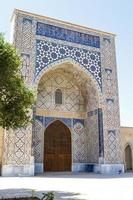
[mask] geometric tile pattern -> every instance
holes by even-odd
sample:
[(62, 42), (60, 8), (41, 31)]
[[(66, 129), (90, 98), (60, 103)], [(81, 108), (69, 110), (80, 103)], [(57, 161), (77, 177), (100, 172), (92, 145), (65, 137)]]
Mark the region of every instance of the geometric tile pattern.
[[(115, 99), (105, 99), (107, 100), (106, 105), (107, 103), (107, 109), (105, 114), (106, 118), (106, 125), (107, 129), (105, 133), (108, 135), (106, 136), (105, 137), (105, 141), (106, 155), (106, 159), (107, 159), (109, 163), (116, 163), (116, 160), (120, 160), (120, 158), (118, 158), (118, 153), (120, 149), (120, 144), (121, 142), (118, 129), (119, 127), (119, 110), (117, 104), (114, 100)], [(114, 141), (113, 139), (114, 137)], [(112, 146), (111, 144), (112, 142)]]
[(87, 161), (90, 163), (97, 163), (99, 162), (98, 158), (99, 160), (99, 132), (98, 127), (99, 129), (98, 124), (98, 108), (96, 113), (96, 109), (93, 111), (89, 111), (90, 115), (85, 119), (86, 135), (87, 145), (87, 158), (88, 156)]
[(35, 115), (35, 119), (39, 122), (44, 125), (45, 121), (45, 117), (43, 116)]
[(44, 138), (43, 140), (44, 136), (43, 138), (44, 132), (44, 128), (42, 124), (39, 122), (41, 121), (35, 120), (34, 125), (33, 140), (33, 152), (35, 160), (35, 163), (43, 163), (43, 146), (44, 140), (43, 142)]
[(76, 120), (76, 119), (72, 122), (74, 122), (73, 127), (73, 145), (74, 143), (73, 149), (74, 147), (73, 152), (73, 162), (77, 163), (76, 162), (80, 163), (88, 161), (87, 160), (87, 149), (86, 136), (85, 132), (84, 123), (83, 124), (82, 120)]
[(14, 154), (14, 158), (15, 164), (19, 165), (24, 164), (28, 164), (31, 156), (31, 147), (32, 131), (32, 125), (30, 124), (24, 128), (19, 129), (15, 131), (15, 137)]
[[(116, 64), (114, 50), (114, 43), (108, 38), (103, 38), (103, 43), (102, 58), (103, 62), (102, 64), (104, 67), (104, 71), (103, 86), (105, 102), (104, 113), (104, 148), (105, 162), (110, 163), (119, 163), (121, 159), (121, 155), (120, 151), (121, 147), (121, 142), (119, 130), (120, 126), (119, 111), (118, 92), (116, 68)], [(115, 131), (110, 131), (113, 130)]]
[(115, 130), (108, 130), (108, 154), (110, 158), (109, 157), (110, 163), (114, 163), (115, 158), (116, 160), (117, 152), (117, 147), (116, 138), (116, 134)]
[(104, 60), (104, 66), (108, 68), (109, 67), (110, 67), (112, 63), (111, 60), (112, 55), (111, 57), (112, 54), (111, 53), (112, 49), (111, 46), (111, 42), (110, 41), (106, 39), (107, 40), (103, 39), (104, 45), (104, 51), (101, 53), (103, 53), (102, 56), (107, 58), (105, 59)]
[(22, 53), (21, 55), (22, 65), (20, 66), (20, 70), (21, 74), (23, 77), (26, 84), (29, 85), (31, 82), (32, 84), (32, 71), (30, 65), (30, 55), (28, 54)]
[(103, 127), (103, 112), (101, 108), (98, 108), (98, 125), (99, 139), (99, 157), (102, 157), (103, 159), (104, 155), (104, 142)]
[(85, 49), (75, 48), (75, 47), (59, 44), (58, 44), (51, 42), (39, 40), (37, 40), (36, 55), (36, 70), (35, 75), (38, 76), (38, 75), (42, 69), (43, 69), (50, 64), (58, 60), (70, 57), (71, 58), (76, 61), (80, 64), (91, 73), (101, 88), (102, 81), (101, 80), (101, 68), (100, 53), (95, 51), (89, 51)]
[[(38, 89), (37, 101), (36, 105), (38, 109), (39, 108), (50, 110), (67, 111), (85, 111), (84, 100), (84, 99), (79, 88), (72, 82), (75, 80), (71, 79), (70, 78), (70, 77), (68, 73), (62, 70), (57, 70), (57, 71), (44, 77), (40, 82)], [(61, 104), (55, 104), (55, 93), (56, 89), (61, 89), (63, 96), (63, 103)], [(85, 91), (85, 87), (83, 90)]]
[(14, 131), (10, 130), (5, 134), (4, 145), (4, 156), (3, 163), (6, 164), (12, 164), (19, 165), (28, 164), (30, 159), (31, 153), (31, 138), (32, 134), (31, 125), (30, 125), (25, 128), (18, 129)]
[[(97, 108), (98, 106), (98, 98), (95, 90), (93, 84), (90, 80), (88, 81), (83, 77), (75, 71), (71, 68), (70, 72), (68, 65), (67, 70), (61, 69), (55, 69), (57, 70), (47, 74), (47, 76), (42, 77), (39, 83), (38, 90), (38, 95), (37, 100), (36, 107), (49, 110), (67, 111), (71, 112), (84, 111), (87, 109)], [(45, 127), (55, 120), (59, 119), (71, 128), (71, 132), (73, 140), (72, 139), (73, 145), (73, 162), (87, 162), (88, 156), (90, 153), (88, 150), (88, 142), (91, 146), (91, 157), (93, 162), (98, 162), (99, 149), (98, 136), (98, 110), (96, 109), (93, 112), (97, 115), (91, 119), (91, 122), (87, 129), (84, 124), (84, 120), (78, 119), (73, 119), (73, 127), (70, 126), (70, 119), (65, 118), (51, 117), (45, 117)], [(56, 105), (54, 99), (55, 90), (59, 88), (62, 90), (63, 98), (63, 105)], [(37, 119), (44, 124), (44, 120), (41, 116), (37, 116)], [(87, 104), (87, 108), (85, 108), (85, 101)], [(78, 134), (78, 124), (79, 126), (79, 133), (82, 134)], [(77, 129), (73, 128), (77, 125)], [(86, 88), (89, 92), (89, 94), (87, 93)], [(92, 142), (92, 138), (95, 140)], [(83, 100), (86, 99), (86, 101)], [(69, 126), (68, 124), (69, 121)]]
[(105, 68), (106, 77), (105, 81), (106, 79), (106, 94), (108, 95), (112, 95), (112, 89), (113, 84), (112, 80), (113, 82), (112, 77), (112, 70), (109, 68)]
[[(76, 161), (98, 163), (99, 161), (99, 155), (101, 155), (101, 148), (100, 144), (104, 143), (104, 153), (105, 163), (117, 163), (121, 160), (119, 151), (120, 151), (119, 118), (119, 110), (118, 93), (115, 56), (114, 37), (103, 33), (91, 31), (92, 30), (84, 29), (85, 33), (81, 39), (80, 27), (76, 32), (74, 27), (69, 25), (60, 24), (61, 31), (55, 31), (58, 26), (58, 22), (55, 21), (55, 26), (51, 28), (52, 32), (48, 32), (43, 26), (42, 31), (38, 22), (39, 20), (38, 16), (32, 17), (18, 11), (15, 18), (15, 25), (14, 44), (22, 56), (23, 66), (21, 69), (27, 83), (31, 82), (36, 90), (36, 85), (31, 80), (40, 76), (44, 69), (50, 67), (62, 60), (74, 61), (74, 64), (80, 66), (83, 70), (72, 69), (72, 66), (66, 66), (56, 73), (49, 73), (42, 77), (38, 88), (37, 107), (47, 109), (48, 111), (53, 109), (58, 112), (62, 111), (73, 112), (86, 112), (88, 115), (84, 122), (74, 119), (63, 121), (65, 118), (58, 118), (71, 127), (72, 137), (78, 147), (73, 145), (73, 151), (77, 152), (73, 156)], [(4, 155), (6, 155), (5, 163), (14, 164), (30, 163), (31, 149), (31, 128), (21, 130), (13, 134), (7, 134), (5, 138)], [(40, 163), (41, 159), (41, 151), (43, 148), (39, 146), (39, 142), (43, 140), (41, 133), (44, 129), (51, 119), (47, 119), (42, 116), (37, 116), (35, 124), (36, 142), (33, 136), (33, 142), (36, 147), (37, 154), (36, 158)], [(59, 106), (55, 104), (55, 100), (54, 96), (56, 89), (62, 89), (63, 105)], [(99, 40), (99, 48), (93, 39), (93, 43), (86, 44), (85, 34), (97, 36)], [(95, 83), (96, 81), (102, 90), (101, 96), (98, 96), (96, 89), (89, 78), (89, 76), (93, 77)], [(100, 130), (103, 129), (102, 128), (98, 110), (99, 107), (102, 108), (103, 121), (104, 142)], [(50, 25), (48, 20), (42, 18), (41, 22)], [(84, 75), (83, 72), (88, 70), (88, 80)], [(68, 25), (71, 33), (66, 35), (68, 31)], [(78, 36), (74, 38), (71, 36), (76, 34)], [(37, 33), (35, 28), (39, 28)], [(28, 81), (28, 76), (30, 77)]]
[[(74, 112), (81, 111), (86, 111), (86, 109), (90, 109), (98, 107), (98, 98), (95, 89), (91, 80), (87, 81), (86, 78), (82, 77), (80, 72), (80, 74), (70, 66), (67, 66), (67, 70), (61, 69), (57, 69), (54, 71), (41, 78), (38, 87), (38, 93), (36, 107), (42, 109)], [(92, 143), (92, 139), (89, 135), (91, 131), (93, 136), (96, 134), (93, 144), (94, 145), (90, 148), (95, 150), (93, 156), (96, 158), (92, 160), (98, 163), (98, 151), (99, 147), (98, 140), (98, 125), (97, 116), (92, 119), (90, 126), (86, 129), (83, 119), (74, 119), (72, 124), (72, 119), (55, 117), (46, 117), (36, 116), (36, 119), (40, 122), (46, 127), (55, 120), (60, 120), (63, 122), (71, 129), (73, 149), (73, 162), (87, 162), (89, 152), (88, 149), (88, 139), (90, 144)], [(62, 90), (63, 104), (61, 105), (55, 105), (55, 92), (58, 88)], [(40, 145), (39, 147), (38, 142), (40, 139), (36, 132), (37, 145), (39, 150), (37, 150), (38, 160), (40, 157)], [(97, 108), (95, 111), (96, 115), (98, 114)], [(38, 133), (40, 132), (38, 129)]]
[(4, 135), (4, 139), (3, 154), (3, 164), (12, 164), (12, 163), (14, 159), (14, 132), (10, 130), (11, 131), (5, 131)]
[(70, 118), (66, 118), (54, 117), (48, 117), (36, 115), (35, 118), (36, 122), (37, 121), (45, 127), (45, 128), (54, 121), (56, 120), (60, 120), (61, 121), (70, 128), (71, 128), (72, 120)]
[(30, 53), (31, 49), (31, 44), (32, 40), (31, 42), (32, 28), (32, 20), (27, 18), (23, 18), (23, 22), (22, 31), (23, 35), (22, 33), (22, 39), (21, 43), (22, 47), (20, 48), (22, 48), (22, 52), (25, 52)]
[[(4, 162), (8, 164), (17, 165), (22, 165), (29, 164), (31, 157), (32, 128), (30, 123), (30, 125), (25, 128), (18, 129), (13, 131), (14, 133), (5, 136), (5, 150), (4, 154), (6, 154), (6, 159), (4, 155)], [(31, 68), (30, 63), (31, 45), (32, 39), (31, 41), (32, 31), (32, 22), (30, 19), (26, 18), (21, 18), (17, 17), (15, 23), (14, 41), (14, 45), (21, 56), (22, 58), (22, 64), (20, 67), (21, 74), (24, 78), (25, 83), (29, 86), (29, 83), (32, 84), (32, 76), (33, 71)], [(32, 112), (30, 115), (32, 116)]]
[[(33, 140), (33, 151), (35, 158), (35, 163), (43, 163), (44, 151), (44, 142), (45, 127), (46, 127), (47, 129), (48, 125), (48, 124), (52, 123), (55, 119), (57, 119), (63, 122), (67, 125), (68, 125), (71, 131), (72, 137), (73, 156), (73, 162), (87, 162), (87, 143), (85, 130), (84, 125), (84, 120), (82, 119), (73, 119), (48, 117), (39, 116), (39, 118), (42, 117), (46, 119), (43, 119), (43, 123), (45, 120), (45, 126), (39, 121), (36, 119), (34, 123)], [(36, 117), (38, 117), (37, 115)]]
[(70, 118), (66, 118), (52, 117), (45, 117), (45, 127), (46, 127), (51, 123), (56, 120), (60, 120), (62, 122), (70, 128), (71, 128), (71, 123), (72, 123)]
[(23, 127), (23, 129), (16, 130), (15, 133), (15, 142), (14, 146), (15, 144), (14, 148), (15, 160), (16, 164), (23, 164), (24, 161), (25, 163), (25, 141), (26, 131)]

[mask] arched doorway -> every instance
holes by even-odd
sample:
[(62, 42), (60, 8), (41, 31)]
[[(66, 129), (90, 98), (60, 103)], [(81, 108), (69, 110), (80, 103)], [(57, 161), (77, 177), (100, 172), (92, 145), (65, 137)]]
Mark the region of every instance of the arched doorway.
[(127, 170), (132, 170), (132, 151), (130, 145), (127, 145), (125, 149), (125, 158), (126, 170), (129, 171)]
[[(38, 85), (38, 89), (36, 107), (36, 112), (39, 117), (43, 115), (43, 119), (38, 117), (37, 122), (38, 120), (42, 123), (42, 127), (44, 120), (48, 124), (50, 124), (46, 127), (44, 135), (43, 132), (43, 128), (35, 128), (35, 140), (37, 144), (34, 148), (35, 155), (36, 171), (70, 171), (72, 167), (72, 171), (82, 171), (86, 169), (87, 163), (99, 163), (99, 124), (97, 120), (100, 112), (98, 108), (100, 104), (99, 91), (97, 87), (91, 78), (83, 71), (78, 68), (79, 66), (73, 64), (68, 62), (69, 63), (63, 63), (48, 71), (44, 73), (39, 81)], [(68, 157), (67, 162), (63, 167), (59, 166), (58, 162), (59, 158), (59, 152), (57, 155), (56, 151), (59, 151), (56, 144), (51, 145), (49, 150), (49, 143), (54, 143), (54, 135), (53, 128), (55, 130), (60, 125), (56, 125), (57, 119), (64, 122), (68, 120), (71, 125), (71, 130), (69, 133), (69, 128), (63, 124), (68, 131), (67, 135), (71, 135), (69, 145), (71, 145), (68, 151), (73, 153), (67, 153), (62, 155), (63, 159), (67, 156)], [(51, 120), (56, 120), (56, 121), (50, 125)], [(100, 138), (102, 134), (101, 132)], [(64, 161), (60, 161), (63, 163)]]
[(44, 134), (44, 171), (71, 171), (71, 134), (69, 128), (64, 124), (60, 121), (58, 120), (54, 122), (47, 127)]

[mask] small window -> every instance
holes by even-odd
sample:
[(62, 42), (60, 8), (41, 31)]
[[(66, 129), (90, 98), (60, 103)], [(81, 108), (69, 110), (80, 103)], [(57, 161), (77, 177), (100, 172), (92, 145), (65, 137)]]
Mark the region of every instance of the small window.
[(62, 91), (59, 89), (58, 88), (55, 92), (55, 104), (62, 104)]

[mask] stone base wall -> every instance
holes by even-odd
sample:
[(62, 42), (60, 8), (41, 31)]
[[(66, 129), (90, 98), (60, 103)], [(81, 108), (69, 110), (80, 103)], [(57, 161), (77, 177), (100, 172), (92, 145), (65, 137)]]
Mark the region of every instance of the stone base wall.
[(35, 169), (34, 164), (34, 157), (32, 156), (30, 156), (30, 160), (29, 164), (19, 164), (21, 165), (13, 164), (6, 164), (2, 165), (2, 167), (1, 172), (2, 176), (34, 176), (34, 170), (35, 172), (34, 167)]
[(103, 174), (119, 174), (124, 173), (124, 164), (96, 164), (95, 163), (93, 172)]
[(27, 165), (18, 165), (20, 166), (14, 165), (3, 165), (2, 168), (2, 176), (8, 176), (6, 177), (13, 176), (34, 176), (34, 164), (31, 164)]

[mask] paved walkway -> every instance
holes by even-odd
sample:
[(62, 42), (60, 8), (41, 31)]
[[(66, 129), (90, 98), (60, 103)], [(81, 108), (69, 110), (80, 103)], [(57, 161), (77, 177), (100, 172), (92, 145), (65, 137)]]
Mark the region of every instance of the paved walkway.
[(4, 197), (15, 196), (30, 196), (35, 193), (41, 197), (42, 192), (51, 191), (55, 191), (55, 200), (77, 200), (75, 199), (84, 200), (133, 200), (133, 173), (124, 174), (118, 175), (109, 175), (111, 176), (86, 173), (77, 173), (79, 174), (71, 173), (46, 173), (42, 176), (30, 177), (12, 177), (8, 178), (2, 177), (0, 179), (0, 198)]

